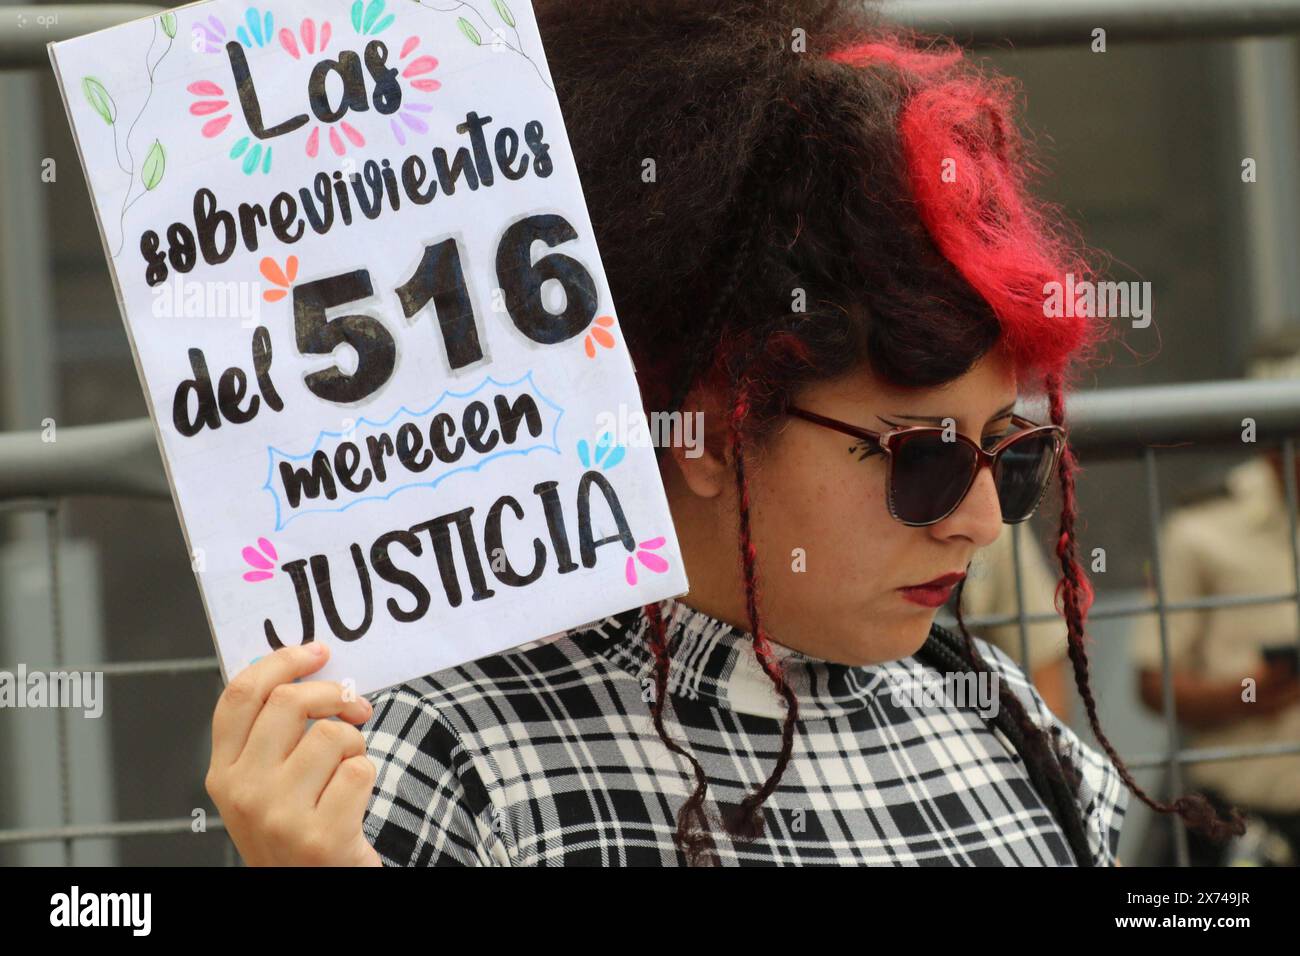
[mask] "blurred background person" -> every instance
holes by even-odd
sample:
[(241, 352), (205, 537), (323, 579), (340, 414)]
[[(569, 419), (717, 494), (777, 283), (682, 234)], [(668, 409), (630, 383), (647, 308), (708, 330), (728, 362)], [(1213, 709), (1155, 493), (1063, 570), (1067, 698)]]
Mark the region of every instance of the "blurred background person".
[[(1167, 616), (1174, 703), (1185, 749), (1300, 742), (1300, 679), (1296, 671), (1296, 651), (1300, 625), (1295, 601), (1173, 612)], [(1230, 469), (1219, 489), (1170, 513), (1160, 530), (1161, 564), (1165, 600), (1172, 603), (1201, 597), (1289, 592), (1295, 588), (1294, 563), (1280, 449), (1271, 448)], [(1187, 783), (1221, 805), (1229, 802), (1254, 817), (1250, 839), (1268, 847), (1270, 862), (1300, 865), (1300, 754), (1188, 764), (1184, 770)], [(1154, 713), (1164, 712), (1159, 617), (1148, 613), (1135, 621), (1133, 645), (1141, 701)], [(1249, 379), (1300, 378), (1300, 337), (1292, 330), (1261, 342), (1247, 371)], [(1188, 833), (1191, 865), (1220, 865), (1232, 861), (1232, 847), (1212, 845)], [(1248, 679), (1255, 681), (1253, 700), (1243, 683)]]

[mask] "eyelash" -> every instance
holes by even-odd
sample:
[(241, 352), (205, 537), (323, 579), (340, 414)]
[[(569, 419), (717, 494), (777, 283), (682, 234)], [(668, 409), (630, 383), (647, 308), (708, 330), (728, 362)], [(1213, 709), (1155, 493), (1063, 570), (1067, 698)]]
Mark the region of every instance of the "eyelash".
[[(850, 454), (858, 454), (860, 462), (879, 454), (884, 454), (879, 446), (867, 441), (862, 441), (850, 446), (848, 450)], [(1016, 431), (1013, 426), (1009, 426), (1004, 430), (997, 434), (985, 437), (982, 441), (983, 447), (988, 448), (996, 444)]]
[(883, 454), (882, 449), (877, 445), (871, 442), (863, 440), (849, 447), (850, 454), (858, 454), (860, 463), (875, 455)]

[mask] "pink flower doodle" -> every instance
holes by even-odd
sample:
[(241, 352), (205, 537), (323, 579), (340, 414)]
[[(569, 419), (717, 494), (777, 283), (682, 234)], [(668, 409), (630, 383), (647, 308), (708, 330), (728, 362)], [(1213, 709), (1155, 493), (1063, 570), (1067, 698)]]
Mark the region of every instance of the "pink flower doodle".
[(635, 586), (638, 581), (636, 565), (638, 561), (646, 568), (657, 574), (665, 573), (669, 568), (668, 562), (660, 556), (651, 552), (664, 546), (666, 539), (662, 535), (639, 543), (635, 555), (627, 558), (625, 570), (625, 576), (629, 585)]
[(278, 560), (278, 555), (274, 547), (269, 540), (264, 537), (259, 537), (257, 543), (258, 549), (248, 546), (243, 548), (242, 555), (246, 563), (256, 570), (244, 572), (243, 579), (249, 582), (258, 582), (267, 580), (273, 577), (274, 562)]

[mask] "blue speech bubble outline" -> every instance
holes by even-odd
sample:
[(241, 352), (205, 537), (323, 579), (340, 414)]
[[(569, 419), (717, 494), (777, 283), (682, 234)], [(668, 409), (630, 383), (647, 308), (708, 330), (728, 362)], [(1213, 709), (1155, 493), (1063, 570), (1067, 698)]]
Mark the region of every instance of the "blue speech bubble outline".
[[(452, 475), (467, 471), (477, 471), (490, 461), (510, 455), (525, 455), (538, 450), (549, 450), (562, 455), (558, 442), (558, 427), (565, 412), (563, 408), (545, 396), (533, 379), (534, 370), (529, 370), (526, 374), (511, 382), (500, 382), (490, 376), (473, 389), (465, 392), (445, 391), (433, 405), (418, 413), (402, 406), (383, 422), (376, 422), (363, 417), (350, 432), (321, 432), (310, 450), (301, 455), (293, 455), (268, 445), (268, 478), (262, 489), (270, 493), (275, 503), (276, 531), (282, 530), (290, 523), (303, 515), (315, 513), (339, 513), (363, 502), (387, 500), (399, 492), (418, 487), (433, 488)], [(397, 487), (386, 495), (374, 495), (355, 499), (337, 508), (313, 508), (299, 511), (281, 524), (281, 502), (272, 484), (275, 472), (276, 454), (283, 460), (298, 461), (312, 458), (326, 437), (338, 438), (353, 433), (364, 424), (383, 429), (404, 413), (414, 419), (432, 414), (447, 398), (470, 398), (491, 384), (504, 390), (527, 381), (533, 395), (559, 413), (554, 422), (551, 445), (540, 444), (526, 449), (510, 449), (490, 454), (474, 465), (459, 466), (442, 474), (432, 481), (416, 481)]]

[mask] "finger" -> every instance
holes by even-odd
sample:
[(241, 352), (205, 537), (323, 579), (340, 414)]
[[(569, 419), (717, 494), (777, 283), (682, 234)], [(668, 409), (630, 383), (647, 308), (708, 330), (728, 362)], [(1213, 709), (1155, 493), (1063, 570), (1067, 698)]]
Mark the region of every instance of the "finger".
[(339, 832), (360, 830), (364, 815), (369, 803), (377, 773), (374, 762), (363, 752), (340, 763), (321, 794), (316, 810), (326, 825), (339, 828)]
[(275, 686), (291, 682), (316, 671), (329, 659), (328, 646), (317, 642), (285, 647), (256, 661), (233, 678), (220, 696), (214, 711), (212, 729), (214, 766), (232, 765), (241, 753), (251, 730), (267, 698)]
[(313, 681), (303, 683), (279, 685), (273, 688), (255, 722), (238, 760), (242, 766), (269, 766), (284, 762), (299, 744), (307, 730), (308, 721), (338, 716), (350, 723), (363, 723), (373, 711), (369, 702), (348, 692), (339, 682)]
[(281, 790), (292, 794), (294, 799), (309, 806), (316, 806), (322, 794), (342, 763), (366, 752), (366, 738), (359, 730), (343, 722), (334, 720), (323, 720), (315, 724), (304, 736), (285, 761), (283, 767)]

